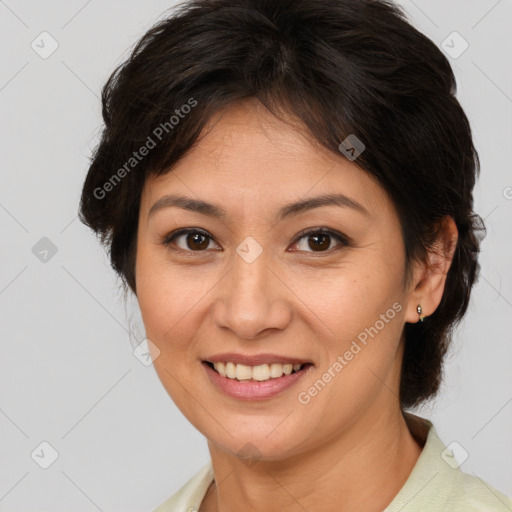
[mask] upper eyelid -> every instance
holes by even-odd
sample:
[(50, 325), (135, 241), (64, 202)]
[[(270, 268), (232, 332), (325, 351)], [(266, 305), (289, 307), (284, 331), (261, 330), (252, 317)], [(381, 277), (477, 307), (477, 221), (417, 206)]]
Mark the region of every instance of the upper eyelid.
[(340, 233), (333, 229), (325, 227), (320, 227), (316, 228), (308, 228), (298, 233), (294, 240), (293, 244), (302, 238), (306, 236), (318, 233), (323, 233), (328, 234), (335, 237), (339, 239), (343, 242), (347, 244), (351, 241), (349, 239), (345, 234)]

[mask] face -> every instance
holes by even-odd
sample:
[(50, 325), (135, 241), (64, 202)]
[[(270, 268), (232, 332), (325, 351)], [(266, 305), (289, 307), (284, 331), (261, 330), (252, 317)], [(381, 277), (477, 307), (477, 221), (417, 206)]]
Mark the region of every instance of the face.
[[(282, 459), (299, 454), (347, 431), (365, 418), (380, 418), (398, 408), (398, 390), (404, 317), (410, 297), (403, 285), (405, 258), (399, 220), (392, 203), (382, 188), (354, 163), (312, 143), (305, 131), (275, 118), (256, 102), (248, 102), (227, 108), (198, 143), (167, 175), (149, 178), (144, 187), (139, 217), (136, 268), (137, 295), (148, 339), (159, 349), (154, 365), (164, 387), (185, 416), (213, 444), (232, 454), (253, 450), (261, 459)], [(224, 377), (211, 366), (216, 362), (229, 363), (224, 369), (237, 378)], [(326, 195), (338, 198), (337, 204), (311, 200)], [(290, 364), (304, 365), (289, 375)], [(183, 196), (181, 202), (168, 196)]]

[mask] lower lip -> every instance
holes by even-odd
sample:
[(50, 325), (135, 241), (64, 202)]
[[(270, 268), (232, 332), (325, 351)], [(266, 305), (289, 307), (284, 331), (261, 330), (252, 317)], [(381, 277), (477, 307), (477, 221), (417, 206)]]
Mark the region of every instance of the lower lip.
[(291, 387), (313, 366), (311, 365), (295, 373), (277, 378), (272, 378), (267, 381), (244, 380), (240, 381), (222, 376), (204, 362), (202, 364), (210, 380), (215, 386), (228, 395), (235, 398), (245, 400), (259, 400), (271, 398)]

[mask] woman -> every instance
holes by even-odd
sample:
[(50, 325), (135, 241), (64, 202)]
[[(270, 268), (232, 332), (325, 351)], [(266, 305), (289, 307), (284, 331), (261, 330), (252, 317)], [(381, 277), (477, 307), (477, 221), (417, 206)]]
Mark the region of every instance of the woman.
[(477, 271), (480, 219), (474, 214), (472, 193), (479, 165), (467, 118), (456, 99), (454, 75), (446, 58), (430, 40), (413, 28), (394, 4), (378, 0), (198, 0), (189, 2), (150, 30), (135, 47), (130, 58), (113, 73), (103, 90), (104, 129), (82, 191), (81, 218), (109, 246), (112, 265), (138, 300), (156, 372), (167, 391), (188, 420), (207, 438), (211, 461), (156, 511), (299, 510), (315, 511), (512, 510), (512, 501), (476, 477), (462, 472), (450, 449), (440, 441), (431, 422), (405, 411), (435, 396), (452, 329), (465, 313)]

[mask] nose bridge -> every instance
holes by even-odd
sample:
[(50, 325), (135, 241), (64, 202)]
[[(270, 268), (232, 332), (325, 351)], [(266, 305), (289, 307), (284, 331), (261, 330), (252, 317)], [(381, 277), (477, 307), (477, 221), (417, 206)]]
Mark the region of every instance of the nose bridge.
[(269, 288), (269, 277), (270, 272), (269, 265), (269, 253), (263, 251), (263, 248), (252, 239), (241, 243), (237, 248), (232, 271), (232, 280), (238, 294), (248, 299), (260, 300), (259, 299), (268, 300), (271, 291)]
[(229, 328), (236, 333), (239, 337), (254, 338), (262, 331), (269, 328), (284, 328), (290, 317), (288, 305), (284, 295), (285, 287), (279, 285), (274, 275), (275, 270), (271, 269), (271, 253), (266, 251), (251, 237), (247, 237), (236, 249), (236, 254), (233, 255), (233, 266), (224, 280), (216, 301), (214, 315), (217, 325)]

